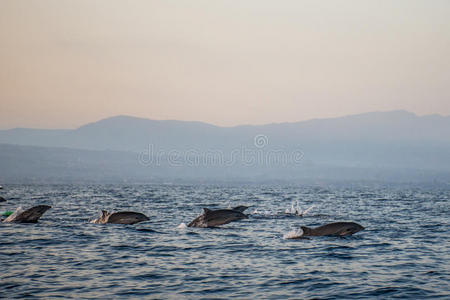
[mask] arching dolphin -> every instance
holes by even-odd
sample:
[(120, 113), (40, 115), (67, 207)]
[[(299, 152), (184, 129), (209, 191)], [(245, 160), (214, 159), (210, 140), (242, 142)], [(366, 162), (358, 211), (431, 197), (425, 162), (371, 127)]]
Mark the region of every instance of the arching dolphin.
[(308, 227), (300, 226), (303, 231), (302, 237), (305, 236), (330, 236), (328, 235), (337, 236), (348, 236), (358, 232), (365, 229), (364, 227), (356, 223), (352, 222), (335, 222), (337, 223), (332, 223), (321, 226), (313, 229)]
[(247, 219), (248, 217), (240, 211), (231, 209), (227, 209), (211, 210), (207, 208), (204, 208), (204, 213), (196, 218), (190, 223), (189, 223), (188, 227), (200, 227), (205, 228), (210, 227), (214, 227), (230, 223), (230, 222), (237, 221), (243, 219)]
[(2, 222), (4, 222), (30, 223), (36, 223), (39, 219), (47, 210), (51, 208), (51, 206), (45, 205), (39, 205), (25, 210), (20, 207), (16, 209), (17, 210)]
[(6, 199), (0, 196), (0, 202), (6, 202)]
[(110, 213), (104, 210), (102, 210), (102, 214), (99, 218), (92, 221), (91, 222), (91, 223), (100, 224), (134, 224), (145, 221), (147, 221), (150, 219), (148, 217), (141, 213), (127, 211), (121, 212)]

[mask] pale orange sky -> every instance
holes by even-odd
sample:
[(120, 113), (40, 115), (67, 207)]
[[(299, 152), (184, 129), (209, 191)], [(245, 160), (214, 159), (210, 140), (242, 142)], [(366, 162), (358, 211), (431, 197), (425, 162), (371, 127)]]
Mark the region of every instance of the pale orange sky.
[(223, 0), (184, 1), (42, 0), (36, 1), (0, 0), (0, 127), (72, 128), (110, 116), (124, 114), (155, 119), (197, 120), (220, 125), (257, 124), (339, 116), (370, 111), (405, 109), (421, 115), (435, 113), (450, 115), (450, 1), (362, 1), (305, 1)]

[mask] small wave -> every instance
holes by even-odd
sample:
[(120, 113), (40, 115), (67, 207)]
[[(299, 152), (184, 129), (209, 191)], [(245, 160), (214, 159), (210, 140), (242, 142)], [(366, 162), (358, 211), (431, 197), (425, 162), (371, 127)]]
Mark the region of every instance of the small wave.
[(293, 239), (300, 238), (303, 234), (303, 230), (301, 229), (295, 229), (283, 235), (283, 239)]

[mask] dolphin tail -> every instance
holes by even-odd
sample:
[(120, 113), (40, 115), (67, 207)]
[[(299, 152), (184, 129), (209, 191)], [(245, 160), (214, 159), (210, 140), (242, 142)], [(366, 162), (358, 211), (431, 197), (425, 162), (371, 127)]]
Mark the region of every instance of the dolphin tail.
[(104, 224), (106, 223), (108, 218), (110, 214), (109, 212), (105, 210), (101, 210), (102, 214), (101, 216), (95, 219), (89, 221), (90, 223), (97, 224)]
[(301, 226), (301, 228), (303, 231), (303, 235), (311, 235), (312, 233), (312, 229), (308, 227), (304, 226)]

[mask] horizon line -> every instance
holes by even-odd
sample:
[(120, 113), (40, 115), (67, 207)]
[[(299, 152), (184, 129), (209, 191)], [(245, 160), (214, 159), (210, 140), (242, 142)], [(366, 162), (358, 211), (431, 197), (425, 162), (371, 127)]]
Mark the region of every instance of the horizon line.
[(86, 126), (110, 119), (123, 117), (150, 121), (163, 122), (170, 122), (193, 123), (199, 123), (216, 127), (221, 128), (249, 127), (254, 126), (264, 126), (282, 124), (294, 124), (319, 120), (329, 120), (373, 114), (382, 113), (403, 113), (407, 114), (412, 115), (419, 118), (424, 117), (436, 116), (445, 118), (450, 117), (450, 115), (444, 115), (437, 113), (419, 115), (416, 113), (409, 111), (405, 109), (397, 109), (395, 110), (385, 110), (370, 111), (359, 113), (353, 114), (349, 114), (333, 117), (314, 118), (296, 121), (276, 122), (256, 124), (242, 124), (227, 126), (216, 125), (216, 124), (195, 120), (162, 119), (155, 119), (147, 117), (142, 117), (130, 115), (123, 114), (115, 115), (99, 119), (95, 121), (90, 122), (71, 128), (48, 128), (26, 127), (16, 127), (0, 129), (0, 131), (16, 130), (20, 129), (37, 130), (69, 130), (76, 130)]

